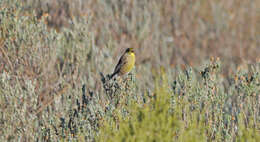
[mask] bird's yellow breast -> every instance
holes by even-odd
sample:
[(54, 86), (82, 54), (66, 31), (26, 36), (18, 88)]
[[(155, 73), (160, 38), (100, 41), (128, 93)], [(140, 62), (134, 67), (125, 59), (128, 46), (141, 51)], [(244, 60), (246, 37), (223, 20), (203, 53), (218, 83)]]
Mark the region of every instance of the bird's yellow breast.
[(120, 69), (120, 74), (123, 75), (129, 73), (133, 68), (135, 64), (135, 54), (133, 53), (129, 53), (125, 55), (127, 57), (125, 59), (127, 60), (126, 64), (122, 66), (121, 71)]

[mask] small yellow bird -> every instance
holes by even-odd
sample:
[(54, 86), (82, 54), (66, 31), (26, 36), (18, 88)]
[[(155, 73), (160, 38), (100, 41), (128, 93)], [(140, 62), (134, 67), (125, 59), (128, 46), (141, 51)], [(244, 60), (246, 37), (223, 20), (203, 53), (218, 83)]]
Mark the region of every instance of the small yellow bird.
[(109, 77), (112, 78), (116, 75), (122, 76), (129, 73), (133, 68), (135, 64), (135, 54), (133, 48), (127, 48), (125, 52), (121, 57), (118, 63), (115, 68), (113, 74)]

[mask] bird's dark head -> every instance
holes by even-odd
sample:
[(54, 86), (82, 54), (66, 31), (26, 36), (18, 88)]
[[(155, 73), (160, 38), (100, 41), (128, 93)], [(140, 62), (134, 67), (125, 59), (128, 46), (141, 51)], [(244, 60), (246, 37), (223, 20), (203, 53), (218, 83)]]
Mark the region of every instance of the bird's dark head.
[(127, 48), (125, 52), (128, 53), (134, 53), (134, 49), (132, 48)]

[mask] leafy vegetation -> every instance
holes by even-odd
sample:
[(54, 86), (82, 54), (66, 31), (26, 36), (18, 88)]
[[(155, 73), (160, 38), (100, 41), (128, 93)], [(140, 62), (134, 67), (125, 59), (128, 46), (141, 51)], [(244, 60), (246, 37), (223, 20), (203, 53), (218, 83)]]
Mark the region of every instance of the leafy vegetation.
[(217, 61), (207, 65), (201, 73), (202, 80), (197, 81), (192, 69), (189, 69), (179, 75), (172, 84), (164, 71), (161, 71), (155, 80), (156, 87), (154, 91), (154, 96), (150, 98), (149, 102), (142, 105), (135, 102), (128, 106), (129, 113), (128, 117), (122, 117), (121, 113), (117, 113), (118, 121), (109, 119), (105, 122), (97, 141), (125, 141), (260, 141), (259, 128), (259, 94), (259, 70), (259, 66), (252, 68), (253, 72), (251, 74), (238, 72), (233, 79), (233, 83), (225, 90), (222, 80), (218, 75), (219, 62)]
[[(195, 2), (173, 2), (166, 0), (165, 4), (157, 2), (139, 1), (128, 2), (99, 0), (85, 5), (89, 11), (68, 5), (69, 1), (64, 0), (63, 6), (67, 11), (59, 11), (60, 7), (54, 4), (45, 10), (41, 1), (33, 3), (29, 1), (3, 0), (0, 5), (0, 141), (166, 141), (260, 141), (260, 64), (258, 60), (259, 48), (256, 26), (255, 1), (251, 3), (244, 2), (240, 5), (231, 0), (230, 4), (223, 6), (223, 1), (215, 2), (206, 2), (202, 0)], [(127, 77), (108, 80), (107, 75), (113, 71), (117, 59), (127, 46), (133, 46), (137, 52), (137, 61), (135, 69)], [(240, 18), (251, 19), (250, 26), (237, 27), (229, 23), (240, 23)], [(250, 15), (246, 14), (238, 16), (240, 12), (249, 7), (253, 11)], [(189, 20), (193, 12), (198, 15), (199, 24), (187, 24), (197, 21), (193, 18)], [(234, 48), (242, 44), (245, 48)], [(240, 31), (249, 31), (242, 35)], [(206, 15), (210, 10), (212, 15)], [(190, 10), (186, 6), (193, 6)], [(251, 31), (245, 27), (252, 27)], [(236, 9), (229, 11), (230, 7)], [(209, 55), (213, 57), (208, 61)], [(171, 15), (172, 10), (175, 14)]]

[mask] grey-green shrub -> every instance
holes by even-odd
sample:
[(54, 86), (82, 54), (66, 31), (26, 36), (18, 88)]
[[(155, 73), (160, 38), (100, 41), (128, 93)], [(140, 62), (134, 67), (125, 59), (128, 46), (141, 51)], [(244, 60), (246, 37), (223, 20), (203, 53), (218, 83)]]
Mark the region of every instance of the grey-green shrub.
[[(102, 141), (103, 126), (115, 121), (117, 128), (110, 132), (117, 133), (122, 128), (126, 128), (124, 121), (134, 120), (130, 122), (136, 125), (136, 115), (156, 115), (161, 112), (160, 119), (165, 122), (161, 127), (157, 126), (150, 129), (157, 131), (157, 127), (165, 131), (169, 129), (177, 132), (174, 136), (162, 133), (161, 136), (167, 140), (177, 136), (182, 141), (191, 140), (186, 138), (204, 139), (211, 141), (231, 141), (258, 140), (259, 124), (259, 64), (249, 65), (226, 78), (222, 76), (222, 69), (218, 61), (211, 62), (202, 67), (195, 67), (182, 70), (178, 67), (172, 68), (167, 65), (163, 67), (158, 59), (156, 68), (150, 63), (137, 65), (134, 71), (128, 77), (129, 81), (116, 80), (106, 81), (106, 75), (113, 71), (113, 65), (118, 61), (114, 57), (116, 41), (110, 39), (107, 45), (97, 47), (95, 35), (91, 30), (91, 16), (86, 19), (79, 18), (71, 19), (69, 28), (64, 28), (59, 31), (47, 27), (44, 17), (38, 18), (33, 10), (26, 11), (24, 5), (18, 1), (3, 0), (0, 5), (0, 44), (0, 122), (0, 141), (51, 141), (68, 140), (91, 141), (98, 135)], [(145, 27), (144, 32), (136, 33), (140, 39), (147, 35), (147, 25), (141, 25)], [(155, 117), (145, 117), (145, 123), (157, 121)], [(46, 97), (49, 104), (44, 104), (40, 97)], [(174, 124), (172, 129), (165, 126), (170, 122)], [(163, 43), (163, 53), (165, 53), (165, 43)], [(124, 130), (129, 133), (132, 128)], [(162, 102), (158, 99), (167, 100), (167, 102)], [(159, 40), (164, 37), (156, 36)], [(169, 58), (165, 54), (164, 58)], [(138, 132), (143, 130), (138, 128)]]

